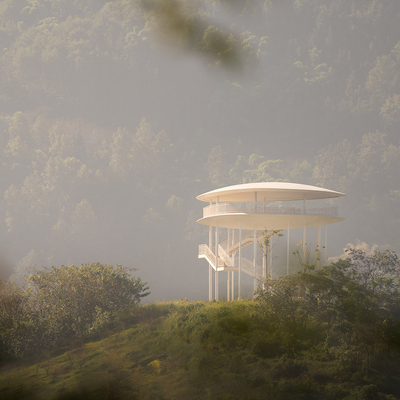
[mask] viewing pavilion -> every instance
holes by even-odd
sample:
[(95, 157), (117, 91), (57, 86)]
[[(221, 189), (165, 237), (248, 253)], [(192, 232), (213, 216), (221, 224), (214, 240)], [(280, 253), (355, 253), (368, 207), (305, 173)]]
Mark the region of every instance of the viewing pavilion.
[[(215, 299), (219, 300), (218, 285), (219, 272), (227, 272), (227, 300), (233, 300), (235, 296), (235, 272), (237, 272), (238, 285), (237, 298), (241, 299), (241, 282), (242, 272), (253, 278), (255, 291), (257, 287), (257, 281), (266, 279), (269, 274), (267, 269), (268, 255), (272, 263), (272, 248), (266, 249), (264, 245), (265, 238), (270, 238), (280, 232), (286, 231), (287, 246), (286, 255), (286, 273), (289, 274), (289, 247), (290, 231), (294, 229), (303, 229), (303, 253), (306, 240), (306, 228), (318, 227), (318, 240), (317, 249), (321, 250), (321, 227), (324, 227), (324, 245), (325, 261), (327, 257), (327, 225), (345, 220), (338, 216), (337, 206), (318, 208), (307, 208), (307, 200), (321, 200), (342, 197), (343, 193), (313, 186), (294, 183), (278, 182), (264, 182), (236, 185), (217, 189), (197, 196), (198, 200), (210, 203), (203, 210), (203, 217), (196, 222), (209, 227), (209, 244), (200, 244), (198, 257), (206, 259), (209, 264), (209, 302), (213, 299), (213, 269), (215, 273)], [(253, 260), (249, 259), (242, 256), (242, 248), (253, 244)], [(262, 266), (257, 264), (257, 253), (260, 242), (264, 254)], [(226, 240), (220, 242), (220, 229), (226, 229)], [(317, 268), (320, 268), (320, 260), (318, 260)], [(276, 205), (270, 205), (275, 202), (280, 202)], [(287, 206), (282, 206), (285, 201)]]

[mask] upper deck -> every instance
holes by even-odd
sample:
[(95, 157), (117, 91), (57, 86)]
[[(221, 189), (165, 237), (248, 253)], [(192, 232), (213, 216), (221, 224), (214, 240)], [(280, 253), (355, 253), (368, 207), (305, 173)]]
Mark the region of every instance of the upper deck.
[[(305, 201), (338, 198), (344, 196), (344, 193), (308, 185), (283, 182), (262, 182), (236, 185), (218, 189), (197, 196), (198, 200), (211, 203), (203, 209), (203, 217), (197, 221), (199, 224), (211, 226), (219, 225), (220, 227), (233, 228), (240, 226), (244, 229), (254, 229), (254, 227), (268, 227), (268, 229), (287, 229), (289, 224), (291, 228), (318, 226), (343, 221), (343, 218), (338, 217), (338, 206), (322, 207), (307, 207)], [(297, 206), (290, 204), (283, 206), (282, 202), (295, 202), (302, 201), (302, 206)], [(278, 206), (270, 206), (274, 202), (279, 202)]]

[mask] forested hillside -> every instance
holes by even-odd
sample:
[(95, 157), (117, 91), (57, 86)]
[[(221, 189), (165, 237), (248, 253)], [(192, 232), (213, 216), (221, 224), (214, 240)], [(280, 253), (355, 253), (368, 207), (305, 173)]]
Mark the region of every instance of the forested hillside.
[(100, 262), (135, 267), (152, 288), (152, 300), (185, 297), (200, 299), (205, 295), (207, 267), (197, 260), (197, 245), (206, 238), (206, 232), (195, 223), (203, 211), (195, 196), (218, 186), (245, 182), (280, 180), (318, 185), (347, 193), (338, 210), (347, 220), (331, 230), (329, 255), (341, 255), (343, 247), (358, 240), (400, 251), (400, 35), (400, 3), (396, 0), (279, 0), (230, 2), (216, 0), (167, 2), (171, 9), (132, 0), (101, 1), (3, 0), (0, 4), (0, 231), (1, 279), (19, 280), (27, 267)]

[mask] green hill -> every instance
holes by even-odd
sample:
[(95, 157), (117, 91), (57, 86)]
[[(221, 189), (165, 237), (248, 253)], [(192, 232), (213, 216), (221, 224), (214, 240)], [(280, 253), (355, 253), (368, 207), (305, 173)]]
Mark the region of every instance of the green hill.
[(49, 357), (37, 363), (22, 363), (3, 366), (0, 379), (0, 398), (5, 399), (289, 399), (391, 399), (400, 398), (400, 362), (392, 352), (382, 352), (377, 356), (366, 354), (356, 341), (338, 342), (327, 337), (321, 340), (314, 325), (303, 326), (296, 333), (279, 326), (273, 315), (266, 313), (262, 302), (249, 300), (229, 303), (189, 303), (185, 301), (150, 304), (129, 310), (112, 332), (103, 332), (103, 337), (53, 357)]

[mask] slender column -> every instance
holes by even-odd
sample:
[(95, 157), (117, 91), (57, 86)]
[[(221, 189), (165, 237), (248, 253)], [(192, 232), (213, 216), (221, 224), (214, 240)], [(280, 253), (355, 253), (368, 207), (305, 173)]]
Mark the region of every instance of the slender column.
[(257, 253), (256, 249), (257, 243), (257, 229), (255, 226), (254, 231), (253, 240), (254, 244), (253, 251), (253, 262), (254, 278), (253, 283), (254, 281), (253, 287), (254, 285), (254, 291), (255, 291), (257, 287), (256, 267), (256, 257)]
[(270, 276), (268, 268), (269, 268), (268, 261), (268, 247), (266, 244), (265, 249), (265, 264), (266, 274), (266, 278), (270, 279)]
[(321, 226), (318, 226), (318, 254), (317, 269), (319, 270), (321, 267), (321, 259), (320, 261), (321, 255)]
[(238, 298), (240, 301), (241, 297), (241, 242), (242, 234), (241, 236), (242, 231), (241, 228), (241, 222), (239, 222), (239, 261), (238, 281)]
[(287, 275), (289, 275), (289, 246), (290, 230), (290, 225), (288, 221), (287, 236)]
[(263, 206), (263, 212), (266, 213), (266, 197), (264, 197)]
[[(230, 271), (228, 271), (227, 274), (227, 301), (230, 301)], [(230, 228), (228, 228), (227, 231), (227, 252), (229, 258), (230, 244)]]
[(257, 192), (255, 192), (254, 197), (254, 213), (257, 213)]
[(303, 195), (303, 214), (306, 214), (306, 203), (305, 192)]
[(219, 237), (219, 228), (217, 223), (216, 227), (215, 236), (215, 253), (216, 263), (215, 282), (215, 298), (218, 302), (218, 271), (219, 257), (218, 253)]
[(327, 263), (327, 222), (325, 225), (325, 263)]
[(218, 301), (219, 301), (218, 287), (219, 285), (219, 273), (217, 270), (215, 273), (215, 300)]
[(307, 262), (306, 261), (306, 226), (304, 226), (303, 229), (303, 241), (302, 245), (303, 253), (303, 263)]
[(270, 241), (269, 249), (270, 263), (270, 275), (272, 280), (272, 265), (273, 267), (272, 260), (273, 260), (272, 253), (272, 244), (273, 236), (271, 236)]
[[(212, 301), (212, 266), (213, 265), (209, 264), (209, 301)], [(212, 252), (212, 226), (210, 226), (209, 229), (209, 247)]]
[(263, 269), (262, 274), (263, 280), (265, 280), (267, 276), (266, 269), (266, 261), (267, 249), (265, 245), (263, 243), (263, 254), (262, 265)]
[[(235, 299), (234, 294), (234, 277), (235, 273), (233, 270), (232, 275), (232, 300), (234, 300)], [(235, 242), (234, 241), (235, 234), (235, 230), (236, 229), (232, 228), (232, 237), (231, 248), (233, 248)], [(235, 251), (232, 255), (232, 265), (235, 266), (235, 253), (236, 255)]]
[(227, 301), (230, 301), (230, 271), (228, 271), (227, 274)]
[(232, 271), (231, 286), (231, 300), (234, 300), (235, 299), (234, 294), (234, 281), (235, 273), (236, 272)]
[(212, 267), (210, 263), (209, 265), (209, 300), (211, 303), (212, 299)]

